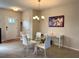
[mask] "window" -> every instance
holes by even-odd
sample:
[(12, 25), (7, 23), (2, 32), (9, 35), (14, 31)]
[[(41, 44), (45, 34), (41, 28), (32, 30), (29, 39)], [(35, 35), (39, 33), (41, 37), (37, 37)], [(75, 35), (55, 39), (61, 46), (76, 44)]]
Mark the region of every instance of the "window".
[(14, 24), (16, 22), (14, 18), (8, 18), (8, 22), (11, 24)]

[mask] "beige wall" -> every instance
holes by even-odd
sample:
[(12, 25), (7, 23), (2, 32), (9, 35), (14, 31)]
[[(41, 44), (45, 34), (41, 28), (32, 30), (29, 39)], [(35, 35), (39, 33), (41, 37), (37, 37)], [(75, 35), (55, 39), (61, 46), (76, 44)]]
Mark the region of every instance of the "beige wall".
[[(45, 10), (42, 11), (42, 15), (43, 15), (47, 18), (45, 20), (41, 21), (40, 26), (40, 30), (43, 34), (44, 33), (52, 31), (56, 34), (62, 33), (62, 35), (63, 33), (65, 37), (64, 38), (64, 46), (69, 47), (76, 49), (78, 49), (79, 51), (79, 1), (78, 3), (74, 3), (60, 6), (58, 7), (52, 8)], [(60, 28), (56, 27), (48, 27), (48, 20), (50, 16), (59, 16), (60, 15), (64, 15), (65, 17), (65, 22), (64, 20), (65, 24), (64, 22), (64, 27), (58, 27)]]
[(17, 35), (18, 33), (17, 38), (19, 36), (20, 28), (19, 24), (20, 25), (21, 16), (21, 12), (15, 12), (11, 10), (6, 9), (2, 9), (1, 7), (0, 12), (0, 28), (2, 28), (2, 41), (6, 40), (6, 20), (10, 17), (17, 18), (18, 22), (17, 23)]
[[(40, 31), (40, 27), (39, 26), (40, 22), (38, 20), (34, 20), (33, 18), (33, 37), (34, 39), (36, 35), (37, 34), (35, 33)], [(36, 10), (33, 10), (33, 16), (38, 16), (36, 15), (40, 16), (40, 12)]]

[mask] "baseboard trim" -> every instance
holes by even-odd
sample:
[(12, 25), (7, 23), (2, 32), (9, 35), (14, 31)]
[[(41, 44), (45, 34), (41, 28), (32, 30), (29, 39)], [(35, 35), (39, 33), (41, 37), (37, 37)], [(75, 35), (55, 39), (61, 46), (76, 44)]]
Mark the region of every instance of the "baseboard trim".
[(79, 51), (79, 49), (74, 48), (66, 46), (62, 46), (69, 49), (71, 49), (77, 51)]
[(20, 40), (20, 38), (18, 37), (14, 39), (10, 39), (2, 40), (2, 42), (14, 41), (15, 40)]
[[(65, 46), (60, 46), (62, 47), (70, 49), (77, 51), (79, 51), (79, 49), (74, 48), (70, 47), (63, 45)], [(57, 46), (59, 45), (57, 43), (53, 43)]]

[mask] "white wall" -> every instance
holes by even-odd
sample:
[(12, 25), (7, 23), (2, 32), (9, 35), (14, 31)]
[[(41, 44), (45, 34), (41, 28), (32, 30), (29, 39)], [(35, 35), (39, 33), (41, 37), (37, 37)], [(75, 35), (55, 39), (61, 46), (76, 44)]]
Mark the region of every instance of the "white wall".
[(32, 37), (32, 26), (33, 28), (32, 23), (32, 19), (33, 13), (31, 9), (25, 9), (27, 10), (23, 11), (23, 15), (22, 19), (23, 25), (23, 31), (30, 35), (31, 39)]
[[(40, 26), (40, 30), (43, 34), (44, 33), (52, 31), (56, 34), (60, 33), (64, 34), (65, 38), (64, 36), (64, 46), (70, 47), (75, 49), (79, 49), (79, 2), (77, 3), (73, 3), (65, 5), (64, 5), (57, 7), (52, 8), (45, 10), (42, 11), (42, 15), (43, 15), (47, 18), (43, 21), (41, 21)], [(48, 20), (50, 16), (59, 16), (60, 15), (64, 15), (65, 17), (64, 21), (65, 19), (64, 23), (65, 21), (64, 26), (65, 27), (58, 27), (60, 28), (56, 27), (48, 27)]]

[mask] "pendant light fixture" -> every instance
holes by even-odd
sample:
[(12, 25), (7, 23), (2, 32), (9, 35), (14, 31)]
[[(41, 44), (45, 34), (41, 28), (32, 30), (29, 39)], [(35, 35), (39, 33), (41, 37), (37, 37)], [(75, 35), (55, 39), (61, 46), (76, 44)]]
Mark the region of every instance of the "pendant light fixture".
[[(40, 17), (36, 15), (36, 16), (33, 17), (34, 20), (44, 20), (46, 18), (44, 16), (40, 16)], [(39, 6), (39, 12), (40, 10), (40, 4), (41, 0), (38, 0)]]

